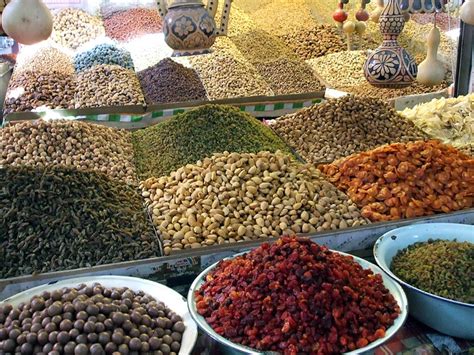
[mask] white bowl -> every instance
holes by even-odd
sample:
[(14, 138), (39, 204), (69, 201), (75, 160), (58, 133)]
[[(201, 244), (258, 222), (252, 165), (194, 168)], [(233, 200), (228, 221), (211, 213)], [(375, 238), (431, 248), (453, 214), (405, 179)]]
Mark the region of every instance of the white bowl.
[(151, 281), (138, 278), (119, 276), (102, 276), (98, 277), (85, 277), (69, 279), (51, 283), (33, 288), (17, 294), (0, 302), (0, 306), (7, 304), (15, 306), (20, 303), (29, 301), (34, 295), (38, 295), (44, 291), (51, 291), (65, 287), (76, 287), (81, 284), (85, 284), (89, 286), (95, 283), (99, 283), (106, 287), (127, 287), (136, 292), (142, 291), (162, 302), (169, 308), (182, 318), (186, 328), (183, 334), (179, 355), (186, 355), (191, 353), (195, 344), (197, 337), (197, 327), (190, 315), (187, 306), (186, 301), (180, 294), (166, 286)]
[(428, 223), (426, 224), (417, 224), (392, 230), (378, 239), (374, 247), (374, 256), (379, 266), (392, 278), (402, 285), (407, 295), (410, 307), (410, 314), (423, 323), (440, 332), (451, 336), (474, 340), (474, 304), (468, 304), (444, 298), (421, 290), (401, 280), (391, 272), (390, 267), (392, 259), (398, 251), (418, 242), (423, 242), (432, 239), (467, 241), (474, 243), (474, 226), (448, 223)]
[[(392, 337), (403, 325), (406, 320), (408, 313), (408, 304), (406, 296), (402, 288), (395, 282), (385, 275), (379, 267), (363, 259), (342, 252), (332, 251), (343, 255), (352, 256), (356, 262), (360, 264), (365, 269), (371, 269), (373, 272), (382, 276), (384, 285), (390, 292), (399, 305), (401, 312), (391, 327), (387, 329), (385, 337), (376, 340), (366, 346), (344, 354), (356, 355), (376, 348), (384, 343)], [(194, 293), (201, 287), (207, 274), (211, 272), (218, 264), (217, 262), (206, 269), (196, 278), (190, 288), (188, 295), (188, 305), (191, 315), (202, 331), (215, 340), (221, 345), (221, 349), (224, 354), (269, 354), (274, 352), (262, 352), (230, 341), (224, 337), (216, 333), (201, 315), (197, 311)], [(239, 253), (233, 257), (225, 259), (231, 259), (245, 253)]]

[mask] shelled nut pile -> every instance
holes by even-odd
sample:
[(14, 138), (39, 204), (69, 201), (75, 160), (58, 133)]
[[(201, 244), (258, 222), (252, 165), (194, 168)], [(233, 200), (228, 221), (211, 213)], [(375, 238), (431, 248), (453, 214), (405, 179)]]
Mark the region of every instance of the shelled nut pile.
[(73, 75), (74, 73), (74, 66), (71, 57), (63, 51), (57, 48), (50, 46), (45, 46), (35, 50), (28, 50), (31, 48), (23, 49), (18, 55), (13, 75), (16, 76), (26, 71), (30, 71), (39, 74), (39, 73), (46, 74), (53, 72), (56, 72), (66, 76)]
[(5, 127), (0, 130), (0, 165), (43, 167), (51, 165), (57, 165), (68, 166), (83, 170), (92, 170), (104, 173), (115, 179), (131, 182), (136, 180), (133, 159), (133, 150), (130, 132), (78, 121), (59, 120), (47, 121), (40, 120), (32, 122), (23, 122)]
[(104, 19), (104, 24), (107, 36), (118, 41), (128, 41), (146, 34), (157, 33), (162, 31), (162, 21), (157, 9), (141, 8), (132, 8), (127, 10), (117, 11), (107, 15)]
[(332, 185), (320, 177), (320, 172), (310, 165), (300, 165), (287, 155), (279, 153), (261, 152), (257, 154), (247, 153), (229, 153), (225, 152), (202, 160), (193, 165), (187, 165), (164, 177), (148, 179), (141, 184), (144, 198), (164, 241), (164, 251), (166, 255), (182, 249), (279, 236), (286, 233), (312, 233), (318, 231), (341, 229), (366, 224), (367, 220), (362, 218), (356, 205)]
[(76, 72), (79, 72), (90, 68), (96, 65), (104, 64), (117, 65), (127, 69), (134, 70), (134, 66), (132, 58), (129, 52), (114, 45), (106, 43), (95, 45), (92, 49), (77, 54), (74, 58), (74, 65)]
[(134, 72), (117, 65), (101, 64), (81, 72), (77, 76), (77, 85), (75, 99), (75, 108), (110, 106), (144, 105), (145, 103), (139, 80)]
[(338, 99), (332, 99), (328, 101), (280, 118), (271, 125), (272, 129), (276, 132), (307, 161), (315, 163), (322, 162), (329, 162), (359, 152), (371, 149), (388, 143), (412, 141), (428, 137), (421, 131), (415, 127), (413, 123), (405, 120), (392, 109), (389, 105), (378, 99), (368, 99), (346, 96)]
[(443, 144), (437, 141), (419, 141), (407, 143), (399, 143), (381, 147), (374, 150), (362, 153), (337, 161), (332, 164), (319, 166), (320, 168), (336, 186), (349, 195), (362, 209), (363, 216), (373, 221), (383, 221), (424, 216), (442, 212), (446, 213), (474, 206), (474, 159), (458, 151), (454, 148)]
[(161, 255), (158, 240), (143, 208), (143, 203), (136, 187), (110, 179), (104, 174), (92, 172), (83, 172), (74, 168), (54, 167), (43, 168), (37, 167), (16, 167), (6, 166), (0, 168), (0, 180), (2, 184), (0, 191), (0, 261), (0, 278), (95, 266), (110, 263), (142, 259)]
[[(132, 40), (122, 45), (131, 53), (135, 68), (137, 72), (142, 71), (157, 64), (162, 60), (172, 56), (173, 50), (165, 43), (163, 33), (159, 34), (150, 34), (140, 37), (140, 40)], [(154, 43), (154, 45), (150, 45), (150, 43)]]

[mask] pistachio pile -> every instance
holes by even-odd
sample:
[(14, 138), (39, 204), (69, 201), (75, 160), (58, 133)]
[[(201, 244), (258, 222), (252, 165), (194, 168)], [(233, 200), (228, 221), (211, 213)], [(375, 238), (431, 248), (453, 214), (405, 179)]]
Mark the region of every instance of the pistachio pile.
[(215, 105), (205, 105), (185, 113), (179, 114), (170, 119), (145, 129), (134, 132), (133, 137), (136, 164), (139, 176), (143, 179), (167, 175), (173, 171), (187, 164), (194, 164), (199, 160), (217, 153), (226, 151), (235, 152), (257, 152), (265, 150), (273, 151), (282, 150), (290, 153), (289, 149), (271, 130), (249, 114), (239, 111), (236, 107)]
[(367, 99), (349, 96), (336, 99), (332, 99), (278, 119), (271, 126), (278, 134), (306, 160), (313, 163), (328, 162), (359, 152), (371, 149), (384, 144), (395, 142), (406, 142), (427, 137), (410, 122), (405, 120), (400, 116), (386, 103), (377, 99)]
[(153, 217), (153, 221), (161, 233), (164, 244), (164, 251), (166, 255), (182, 249), (192, 248), (279, 236), (283, 234), (306, 233), (340, 229), (366, 224), (368, 221), (362, 217), (356, 205), (327, 181), (321, 178), (318, 170), (311, 166), (298, 164), (289, 156), (279, 152), (241, 153), (233, 153), (223, 152), (202, 160), (193, 165), (187, 165), (166, 176), (158, 178), (151, 178), (141, 183), (142, 194)]
[(4, 278), (55, 271), (89, 267), (111, 263), (142, 259), (161, 255), (158, 240), (143, 208), (141, 197), (137, 190), (130, 185), (109, 179), (104, 174), (92, 172), (83, 172), (73, 168), (53, 167), (44, 168), (37, 167), (16, 167), (6, 166), (0, 168), (0, 180), (2, 184), (0, 191), (0, 252), (0, 278)]
[(105, 30), (103, 26), (102, 21), (99, 17), (90, 14), (80, 9), (67, 8), (56, 13), (53, 18), (53, 32), (51, 37), (53, 41), (67, 48), (76, 49), (91, 40), (101, 36), (105, 35)]
[(119, 130), (79, 121), (57, 120), (48, 121), (40, 120), (23, 122), (7, 126), (0, 130), (0, 166), (5, 165), (20, 166), (24, 165), (40, 167), (55, 165), (69, 166), (84, 170), (92, 170), (104, 173), (115, 179), (131, 182), (135, 180), (135, 171), (133, 163), (133, 150), (130, 132), (123, 130)]
[(39, 74), (39, 73), (46, 74), (53, 72), (56, 72), (66, 76), (74, 75), (74, 68), (72, 60), (70, 56), (61, 50), (52, 46), (45, 46), (36, 50), (29, 48), (22, 49), (17, 58), (16, 64), (13, 75), (16, 76), (26, 71), (30, 71)]
[(129, 52), (114, 45), (106, 43), (102, 43), (97, 45), (91, 49), (77, 54), (74, 58), (74, 64), (76, 72), (79, 72), (90, 68), (96, 65), (104, 64), (117, 65), (127, 69), (134, 70), (134, 66), (132, 58)]
[(77, 76), (77, 84), (75, 100), (75, 107), (79, 108), (109, 106), (145, 105), (145, 101), (138, 78), (134, 72), (118, 65), (101, 64), (81, 72)]

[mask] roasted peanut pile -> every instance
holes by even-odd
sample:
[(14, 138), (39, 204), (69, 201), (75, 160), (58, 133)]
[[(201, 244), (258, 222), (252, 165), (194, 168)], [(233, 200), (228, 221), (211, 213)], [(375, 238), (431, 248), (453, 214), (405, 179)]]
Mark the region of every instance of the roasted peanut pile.
[(187, 165), (164, 177), (158, 178), (151, 178), (141, 183), (144, 197), (155, 224), (161, 233), (164, 244), (164, 251), (166, 255), (182, 249), (250, 240), (261, 238), (277, 237), (283, 234), (308, 233), (346, 228), (366, 224), (367, 220), (361, 217), (360, 212), (355, 204), (328, 182), (321, 178), (319, 171), (310, 165), (300, 165), (287, 155), (279, 153), (262, 152), (257, 154), (224, 152), (202, 160), (193, 165)]
[(349, 96), (336, 99), (332, 99), (278, 119), (270, 126), (278, 134), (306, 160), (313, 163), (324, 162), (331, 162), (339, 158), (374, 148), (378, 146), (390, 143), (411, 141), (427, 137), (409, 121), (405, 120), (392, 109), (389, 105), (378, 99), (366, 99)]
[(135, 8), (131, 8), (131, 9), (119, 11), (113, 13), (104, 18), (104, 24), (107, 36), (119, 41), (127, 41), (141, 36), (147, 34), (161, 32), (162, 26), (162, 21), (157, 9)]
[(63, 51), (57, 48), (50, 46), (44, 46), (37, 50), (34, 50), (30, 48), (26, 48), (19, 53), (13, 75), (15, 76), (26, 71), (34, 72), (37, 74), (47, 74), (53, 71), (65, 75), (74, 75), (74, 66), (71, 57)]
[(112, 106), (144, 105), (145, 101), (138, 78), (133, 71), (117, 65), (102, 64), (83, 71), (77, 75), (76, 101), (75, 106), (76, 108)]
[(337, 187), (348, 194), (351, 199), (361, 207), (363, 216), (373, 221), (383, 221), (424, 216), (442, 212), (447, 213), (454, 211), (473, 207), (474, 193), (474, 159), (458, 151), (454, 148), (443, 144), (438, 141), (420, 141), (416, 142), (392, 144), (340, 160), (332, 164), (319, 166), (320, 168)]
[(23, 166), (21, 165), (36, 166), (62, 165), (74, 167), (83, 170), (92, 170), (104, 173), (113, 178), (130, 182), (135, 180), (135, 170), (133, 162), (133, 151), (131, 135), (128, 131), (115, 129), (79, 121), (61, 120), (37, 121), (29, 121), (7, 126), (0, 130), (0, 165)]
[(51, 37), (53, 41), (67, 48), (76, 49), (91, 40), (101, 36), (105, 35), (105, 30), (103, 26), (102, 21), (99, 17), (90, 14), (80, 9), (67, 8), (60, 11), (53, 16), (53, 32)]

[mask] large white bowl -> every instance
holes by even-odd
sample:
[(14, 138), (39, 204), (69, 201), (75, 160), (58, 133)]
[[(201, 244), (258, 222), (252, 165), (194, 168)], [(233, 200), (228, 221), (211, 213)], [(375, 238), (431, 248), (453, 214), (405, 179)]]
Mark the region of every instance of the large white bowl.
[(407, 295), (410, 307), (410, 314), (423, 323), (440, 332), (451, 336), (474, 340), (474, 304), (468, 304), (444, 298), (418, 289), (398, 278), (390, 269), (392, 260), (399, 250), (403, 249), (417, 242), (423, 242), (432, 239), (467, 241), (474, 243), (474, 226), (448, 223), (428, 223), (426, 224), (417, 224), (392, 230), (378, 239), (374, 247), (374, 255), (379, 266), (392, 278), (402, 285)]
[[(364, 347), (344, 354), (356, 355), (373, 349), (383, 344), (395, 334), (403, 325), (406, 320), (408, 313), (408, 304), (406, 296), (402, 288), (395, 282), (385, 275), (379, 267), (363, 259), (342, 252), (334, 251), (334, 252), (350, 256), (365, 269), (370, 269), (377, 274), (381, 274), (385, 286), (391, 293), (402, 311), (391, 327), (387, 329), (385, 337), (376, 340)], [(274, 352), (262, 352), (230, 341), (224, 337), (216, 333), (201, 315), (197, 311), (195, 299), (195, 291), (199, 290), (204, 282), (206, 275), (212, 271), (217, 266), (217, 262), (206, 269), (196, 278), (190, 288), (188, 295), (188, 307), (192, 316), (202, 331), (215, 340), (221, 345), (221, 349), (224, 354), (258, 354), (267, 355)], [(233, 257), (225, 259), (231, 259), (245, 253), (239, 253)]]
[(29, 301), (33, 295), (37, 295), (45, 291), (51, 291), (65, 287), (76, 287), (81, 284), (85, 284), (89, 286), (95, 283), (99, 283), (106, 287), (127, 287), (135, 292), (142, 291), (162, 302), (169, 308), (182, 318), (186, 328), (183, 334), (179, 355), (186, 355), (190, 354), (194, 347), (197, 337), (197, 327), (190, 315), (187, 306), (186, 301), (180, 294), (166, 286), (151, 281), (138, 278), (119, 276), (102, 276), (98, 277), (83, 277), (63, 280), (32, 288), (23, 292), (17, 294), (0, 302), (0, 306), (7, 304), (15, 306), (20, 303)]

